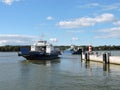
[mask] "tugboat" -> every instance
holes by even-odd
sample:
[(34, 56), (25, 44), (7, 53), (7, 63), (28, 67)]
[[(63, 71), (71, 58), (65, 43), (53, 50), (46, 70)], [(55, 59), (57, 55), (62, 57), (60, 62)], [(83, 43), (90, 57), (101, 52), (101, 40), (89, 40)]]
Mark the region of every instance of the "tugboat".
[(33, 45), (32, 45), (30, 50), (27, 48), (21, 48), (19, 54), (18, 52), (18, 56), (22, 56), (28, 60), (48, 60), (55, 59), (59, 58), (60, 53), (61, 54), (59, 49), (54, 47), (52, 44), (47, 43), (47, 41), (42, 40), (40, 41), (39, 41)]
[(77, 47), (74, 46), (76, 45), (71, 45), (71, 47), (70, 51), (71, 51), (73, 55), (81, 54), (82, 53), (82, 49), (81, 49)]

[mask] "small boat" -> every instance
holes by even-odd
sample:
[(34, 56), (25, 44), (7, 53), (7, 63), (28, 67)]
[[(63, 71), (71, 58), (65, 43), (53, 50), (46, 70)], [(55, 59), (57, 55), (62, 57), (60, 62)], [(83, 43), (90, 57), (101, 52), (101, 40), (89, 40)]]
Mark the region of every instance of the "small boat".
[(82, 53), (82, 49), (73, 45), (71, 45), (71, 49), (70, 50), (73, 55), (81, 54)]
[(60, 53), (61, 54), (59, 49), (54, 47), (52, 44), (47, 43), (47, 41), (42, 40), (40, 41), (39, 41), (33, 45), (32, 44), (30, 51), (29, 48), (21, 48), (19, 54), (18, 52), (18, 56), (22, 56), (28, 60), (48, 60), (55, 59), (59, 58)]

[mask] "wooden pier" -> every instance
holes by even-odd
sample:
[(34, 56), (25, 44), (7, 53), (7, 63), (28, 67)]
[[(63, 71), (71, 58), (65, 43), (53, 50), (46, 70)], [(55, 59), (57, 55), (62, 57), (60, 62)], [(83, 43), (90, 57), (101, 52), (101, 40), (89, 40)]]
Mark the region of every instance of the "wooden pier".
[(82, 54), (82, 60), (86, 60), (100, 62), (105, 63), (108, 64), (106, 63), (113, 64), (119, 64), (120, 66), (120, 56), (111, 56), (107, 53), (100, 55), (91, 54), (85, 53), (86, 54)]

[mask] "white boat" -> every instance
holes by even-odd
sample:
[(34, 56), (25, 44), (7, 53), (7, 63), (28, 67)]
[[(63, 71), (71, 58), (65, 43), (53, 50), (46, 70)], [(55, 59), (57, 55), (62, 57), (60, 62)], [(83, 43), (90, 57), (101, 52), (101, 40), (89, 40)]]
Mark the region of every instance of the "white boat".
[(27, 48), (21, 48), (19, 55), (20, 56), (22, 56), (28, 60), (49, 60), (59, 58), (60, 52), (61, 51), (57, 48), (56, 48), (51, 44), (46, 41), (42, 40), (40, 41), (39, 41), (33, 45), (32, 45), (30, 50)]
[(74, 46), (76, 45), (71, 45), (70, 50), (73, 55), (80, 54), (82, 53), (82, 49), (78, 47)]

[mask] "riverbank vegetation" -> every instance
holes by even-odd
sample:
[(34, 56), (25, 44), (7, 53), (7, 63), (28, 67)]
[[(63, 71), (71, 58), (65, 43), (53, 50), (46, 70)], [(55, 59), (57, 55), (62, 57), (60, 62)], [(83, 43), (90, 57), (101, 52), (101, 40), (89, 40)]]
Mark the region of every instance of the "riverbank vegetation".
[[(29, 45), (23, 46), (13, 46), (7, 45), (5, 46), (0, 46), (0, 51), (3, 52), (16, 52), (20, 51), (20, 48), (26, 47), (30, 49), (30, 46)], [(106, 50), (120, 50), (120, 46), (114, 46), (116, 45), (110, 46), (105, 45), (103, 46), (94, 46), (91, 48), (95, 51)], [(60, 49), (62, 51), (63, 51), (70, 48), (70, 46), (54, 46)], [(89, 50), (88, 49), (88, 46), (76, 46), (79, 47), (85, 51)]]
[(30, 46), (13, 46), (7, 45), (5, 46), (0, 46), (0, 51), (3, 52), (16, 52), (20, 51), (20, 48), (25, 47), (30, 48)]
[[(105, 45), (103, 46), (92, 46), (92, 50), (95, 51), (110, 50), (120, 50), (120, 46), (114, 46), (116, 45), (110, 46)], [(84, 50), (82, 51), (87, 51), (89, 46), (84, 46), (86, 45), (82, 46), (76, 46), (78, 47), (82, 49)], [(59, 46), (57, 47), (61, 49), (59, 50), (65, 50), (71, 47), (69, 46)]]

